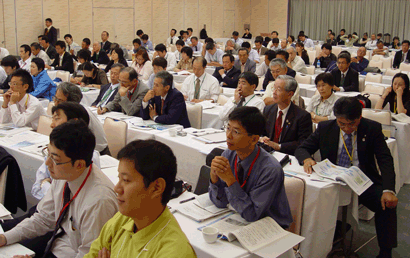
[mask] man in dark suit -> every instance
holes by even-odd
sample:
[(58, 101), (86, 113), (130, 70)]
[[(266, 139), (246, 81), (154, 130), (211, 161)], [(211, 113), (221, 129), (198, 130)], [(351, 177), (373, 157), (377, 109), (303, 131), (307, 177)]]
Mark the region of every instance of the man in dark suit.
[(145, 120), (151, 119), (157, 123), (166, 124), (179, 124), (186, 128), (191, 127), (188, 117), (186, 105), (182, 93), (176, 89), (172, 89), (173, 80), (173, 76), (166, 71), (160, 71), (155, 76), (153, 89), (148, 91), (143, 100), (142, 107), (140, 111), (141, 117)]
[(110, 34), (106, 31), (103, 31), (101, 35), (101, 39), (102, 41), (100, 45), (101, 45), (101, 49), (105, 51), (107, 55), (108, 53), (109, 55), (109, 53), (111, 49), (111, 42), (108, 41), (109, 35)]
[(91, 105), (91, 106), (96, 107), (98, 107), (97, 113), (102, 115), (102, 110), (107, 104), (113, 100), (117, 93), (120, 85), (119, 81), (119, 77), (120, 71), (124, 66), (124, 65), (120, 63), (116, 63), (111, 67), (110, 71), (110, 75), (111, 83), (104, 85), (102, 85), (99, 94), (97, 98)]
[(254, 73), (256, 72), (256, 63), (253, 61), (249, 59), (249, 51), (247, 48), (241, 47), (238, 52), (239, 59), (235, 61), (234, 65), (241, 73), (244, 72), (250, 71)]
[(396, 52), (393, 63), (393, 68), (399, 68), (400, 64), (403, 62), (405, 62), (410, 63), (410, 56), (408, 52), (410, 43), (409, 40), (404, 40), (402, 43), (402, 50), (397, 52)]
[(101, 46), (99, 42), (95, 42), (93, 45), (92, 57), (92, 61), (95, 63), (102, 64), (108, 64), (110, 60), (106, 53), (102, 48), (101, 50)]
[[(380, 253), (378, 257), (392, 257), (392, 248), (397, 247), (397, 222), (396, 207), (398, 200), (395, 194), (395, 174), (393, 160), (384, 138), (381, 125), (376, 122), (362, 118), (362, 106), (358, 99), (353, 97), (343, 97), (336, 101), (334, 108), (335, 120), (320, 122), (315, 132), (299, 146), (294, 155), (303, 166), (307, 173), (312, 173), (312, 166), (317, 163), (310, 156), (320, 149), (321, 160), (328, 159), (333, 163), (340, 166), (349, 167), (352, 165), (357, 166), (370, 178), (374, 184), (359, 196), (359, 202), (375, 212), (375, 220), (377, 236), (380, 249)], [(375, 157), (381, 173), (380, 175), (376, 166)]]
[(223, 63), (223, 67), (217, 67), (214, 72), (213, 75), (219, 82), (222, 87), (235, 88), (237, 87), (239, 76), (241, 73), (234, 65), (235, 57), (230, 54), (224, 54), (222, 59)]
[(351, 59), (350, 54), (346, 52), (339, 53), (337, 64), (338, 68), (332, 70), (331, 74), (333, 75), (335, 84), (333, 87), (334, 90), (343, 92), (352, 91), (359, 92), (359, 76), (358, 72), (350, 67)]
[(297, 83), (295, 79), (286, 75), (281, 75), (277, 77), (274, 86), (273, 97), (275, 104), (266, 106), (263, 113), (267, 121), (266, 126), (266, 133), (269, 137), (262, 137), (261, 142), (273, 149), (293, 156), (296, 149), (312, 132), (312, 121), (309, 113), (295, 105), (291, 100), (297, 88)]
[(57, 31), (52, 25), (52, 19), (48, 18), (45, 21), (47, 29), (46, 27), (43, 34), (48, 37), (49, 41), (49, 43), (53, 46), (55, 46), (55, 44), (57, 41)]
[[(296, 71), (295, 71), (291, 68), (289, 68), (284, 60), (280, 58), (276, 58), (274, 59), (272, 60), (266, 73), (265, 76), (263, 83), (263, 87), (265, 90), (267, 86), (271, 81), (275, 81), (275, 78), (280, 75), (288, 75), (292, 77), (296, 77)], [(278, 60), (282, 60), (283, 62), (278, 61)], [(273, 60), (275, 60), (276, 61), (272, 63)]]
[(42, 36), (41, 41), (41, 43), (40, 43), (44, 50), (51, 60), (55, 59), (57, 55), (58, 55), (56, 50), (54, 46), (50, 44), (49, 39), (47, 36)]
[(258, 52), (259, 56), (261, 56), (265, 55), (265, 52), (269, 50), (269, 49), (265, 47), (261, 44), (263, 44), (263, 37), (259, 36), (258, 35), (255, 39), (255, 47), (254, 49)]
[(52, 66), (56, 70), (63, 70), (72, 73), (74, 72), (73, 60), (70, 54), (66, 52), (65, 47), (66, 49), (66, 45), (65, 42), (61, 41), (57, 41), (56, 44), (56, 48), (57, 54), (55, 58), (53, 63), (49, 66), (45, 65), (46, 68), (51, 69)]

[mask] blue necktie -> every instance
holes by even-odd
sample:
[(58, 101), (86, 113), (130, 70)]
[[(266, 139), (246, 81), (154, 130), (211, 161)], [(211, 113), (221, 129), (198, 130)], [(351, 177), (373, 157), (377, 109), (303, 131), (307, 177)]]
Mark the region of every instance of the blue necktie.
[(350, 168), (348, 167), (352, 166), (352, 162), (350, 159), (349, 155), (350, 154), (352, 157), (353, 158), (352, 134), (345, 134), (344, 139), (345, 137), (345, 143), (348, 150), (349, 151), (349, 154), (346, 152), (346, 149), (344, 145), (342, 145), (342, 149), (339, 156), (339, 160), (338, 165), (343, 167)]

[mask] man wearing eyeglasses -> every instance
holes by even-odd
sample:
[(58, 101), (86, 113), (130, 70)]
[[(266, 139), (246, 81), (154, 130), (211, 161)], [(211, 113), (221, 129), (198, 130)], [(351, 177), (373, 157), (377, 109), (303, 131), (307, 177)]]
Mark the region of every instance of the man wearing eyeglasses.
[(332, 76), (333, 74), (335, 84), (332, 90), (344, 92), (353, 91), (359, 92), (359, 76), (357, 71), (350, 67), (351, 62), (351, 58), (350, 53), (345, 51), (340, 53), (338, 57), (337, 64), (338, 68), (331, 71)]
[[(379, 257), (387, 258), (392, 257), (392, 248), (397, 247), (397, 221), (396, 208), (398, 200), (395, 194), (395, 174), (393, 160), (384, 138), (381, 125), (376, 122), (362, 118), (362, 105), (358, 99), (354, 97), (342, 97), (334, 104), (334, 114), (337, 120), (332, 120), (320, 122), (316, 131), (303, 142), (296, 151), (295, 155), (298, 160), (304, 167), (305, 172), (312, 173), (312, 166), (317, 163), (310, 156), (320, 149), (321, 160), (328, 159), (334, 164), (345, 167), (358, 166), (370, 179), (374, 184), (359, 196), (359, 202), (374, 212), (375, 212), (375, 222), (378, 241), (380, 249)], [(376, 160), (381, 173), (379, 174), (376, 164)]]
[(292, 220), (292, 218), (284, 186), (284, 173), (280, 164), (275, 158), (257, 145), (260, 136), (263, 132), (265, 127), (265, 120), (258, 108), (254, 107), (243, 106), (233, 110), (229, 116), (229, 120), (226, 130), (226, 140), (228, 148), (221, 155), (214, 158), (211, 165), (211, 180), (209, 188), (209, 196), (212, 202), (219, 208), (225, 208), (228, 203), (246, 220), (250, 222), (258, 220), (267, 216), (271, 217), (280, 225), (284, 228), (288, 228)]
[[(101, 171), (97, 166), (92, 164), (92, 158), (95, 145), (95, 136), (84, 122), (72, 120), (54, 128), (50, 135), (50, 141), (48, 147), (46, 164), (53, 180), (49, 190), (37, 207), (37, 212), (0, 236), (0, 246), (18, 242), (32, 250), (36, 253), (36, 257), (82, 257), (88, 252), (92, 242), (97, 238), (102, 227), (118, 210), (118, 206), (113, 184)], [(51, 239), (48, 241), (43, 237), (52, 231)]]

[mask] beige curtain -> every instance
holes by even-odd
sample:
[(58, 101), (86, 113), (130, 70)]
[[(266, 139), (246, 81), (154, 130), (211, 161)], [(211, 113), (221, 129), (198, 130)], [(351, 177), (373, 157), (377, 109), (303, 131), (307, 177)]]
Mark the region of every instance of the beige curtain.
[(357, 32), (360, 38), (365, 31), (370, 34), (375, 33), (389, 33), (391, 36), (391, 41), (394, 36), (398, 36), (401, 41), (405, 39), (410, 39), (410, 0), (290, 0), (289, 34), (296, 37), (301, 30), (305, 31), (306, 35), (315, 40), (324, 40), (327, 34), (328, 29), (332, 29), (337, 36), (340, 30), (344, 28), (347, 34)]

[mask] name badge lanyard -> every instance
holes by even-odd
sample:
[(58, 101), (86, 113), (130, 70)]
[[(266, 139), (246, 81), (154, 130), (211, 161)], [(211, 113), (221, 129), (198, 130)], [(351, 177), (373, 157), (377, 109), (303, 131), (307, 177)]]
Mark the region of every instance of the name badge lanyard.
[[(256, 162), (256, 161), (260, 154), (260, 148), (258, 145), (258, 152), (256, 156), (252, 162), (247, 175), (242, 185), (241, 184), (241, 188), (243, 188), (247, 182), (248, 179), (250, 175), (255, 162)], [(234, 166), (235, 172), (235, 177), (238, 182), (239, 182), (237, 169), (238, 159), (236, 155), (235, 159), (236, 161)]]

